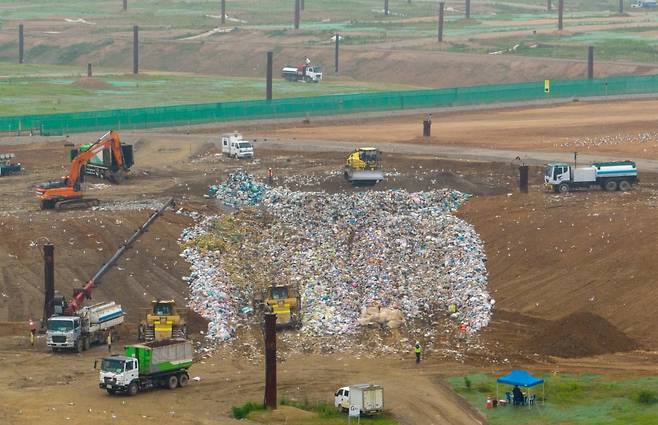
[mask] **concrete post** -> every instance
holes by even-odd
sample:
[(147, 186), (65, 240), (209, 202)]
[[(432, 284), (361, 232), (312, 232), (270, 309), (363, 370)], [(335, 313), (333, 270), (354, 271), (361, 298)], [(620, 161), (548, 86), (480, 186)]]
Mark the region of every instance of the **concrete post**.
[(299, 29), (300, 25), (300, 0), (295, 0), (294, 11), (294, 29)]
[(46, 243), (43, 248), (44, 266), (44, 300), (43, 323), (54, 314), (54, 293), (55, 289), (54, 274), (54, 244)]
[(225, 4), (225, 0), (221, 0), (220, 15), (220, 22), (222, 25), (225, 24), (226, 13)]
[(465, 17), (466, 19), (470, 19), (471, 11), (471, 4), (470, 0), (465, 0)]
[(338, 74), (339, 70), (339, 53), (340, 37), (339, 33), (336, 33), (335, 36), (336, 37), (335, 44), (335, 73)]
[(19, 35), (18, 46), (18, 63), (23, 65), (24, 61), (24, 26), (23, 24), (19, 24), (19, 32), (18, 37)]
[(587, 73), (587, 78), (591, 80), (594, 78), (594, 47), (589, 45), (588, 50), (588, 57), (587, 64), (588, 62)]
[(561, 31), (563, 30), (563, 22), (564, 4), (564, 0), (559, 0), (558, 7), (558, 30)]
[(267, 54), (266, 77), (266, 100), (271, 102), (272, 98), (272, 88), (273, 66), (273, 51), (269, 51)]
[(301, 11), (304, 11), (305, 9), (305, 2), (306, 1), (302, 0), (300, 2), (300, 7)]
[(277, 384), (276, 361), (276, 314), (272, 313), (265, 313), (265, 328), (264, 332), (265, 346), (265, 384), (264, 405), (268, 408), (273, 409), (277, 409)]
[(619, 0), (619, 14), (623, 14), (624, 12), (624, 0)]
[(139, 28), (136, 24), (133, 28), (133, 74), (137, 75), (139, 71), (139, 41), (138, 43), (139, 37)]
[(122, 3), (122, 9), (124, 12), (127, 11), (127, 4), (128, 4), (127, 0), (123, 0)]
[(444, 19), (445, 3), (445, 2), (439, 2), (438, 19), (438, 42), (443, 42)]
[(546, 5), (546, 7), (547, 11), (551, 11), (552, 9), (552, 2), (551, 0), (547, 0)]
[(521, 192), (524, 193), (528, 193), (529, 167), (526, 165), (521, 165), (519, 168), (520, 175), (519, 187)]
[(89, 63), (87, 65), (87, 77), (91, 78), (92, 76), (92, 65), (93, 64)]
[(384, 0), (384, 12), (385, 16), (389, 16), (389, 0)]

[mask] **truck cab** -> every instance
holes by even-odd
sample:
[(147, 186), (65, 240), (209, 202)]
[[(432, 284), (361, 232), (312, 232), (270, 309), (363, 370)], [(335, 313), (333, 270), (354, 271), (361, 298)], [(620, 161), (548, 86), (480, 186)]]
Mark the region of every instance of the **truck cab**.
[[(138, 391), (137, 383), (139, 376), (139, 368), (137, 359), (119, 355), (108, 357), (102, 359), (100, 371), (100, 380), (99, 384), (100, 388), (105, 389), (111, 394), (118, 392), (127, 392), (133, 395)], [(135, 383), (135, 388), (131, 388), (131, 383)]]
[(46, 334), (48, 346), (54, 349), (67, 348), (79, 348), (75, 345), (80, 343), (82, 328), (81, 318), (77, 316), (52, 316), (47, 321), (47, 330)]
[(384, 400), (383, 387), (375, 384), (358, 384), (339, 388), (335, 393), (335, 399), (334, 404), (337, 409), (344, 412), (353, 409), (358, 409), (360, 415), (368, 415), (380, 413), (384, 411)]
[(567, 182), (571, 180), (571, 168), (568, 164), (562, 163), (556, 163), (554, 164), (547, 164), (545, 168), (544, 180), (545, 184), (553, 186), (558, 185), (563, 182)]

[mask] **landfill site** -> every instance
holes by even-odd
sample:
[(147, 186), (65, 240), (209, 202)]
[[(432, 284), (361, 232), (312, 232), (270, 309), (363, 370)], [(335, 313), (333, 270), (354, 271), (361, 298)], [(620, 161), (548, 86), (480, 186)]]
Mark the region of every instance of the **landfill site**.
[[(431, 137), (422, 137), (422, 114), (393, 117), (356, 117), (339, 121), (296, 121), (225, 128), (206, 126), (177, 129), (121, 132), (121, 141), (133, 145), (134, 166), (120, 184), (88, 175), (84, 180), (85, 196), (99, 199), (99, 205), (80, 210), (40, 209), (33, 187), (67, 171), (70, 146), (91, 142), (100, 136), (89, 132), (63, 137), (27, 136), (2, 138), (24, 167), (23, 173), (2, 178), (0, 310), (0, 356), (6, 366), (0, 375), (2, 423), (157, 423), (211, 424), (240, 422), (230, 416), (231, 406), (262, 397), (264, 385), (263, 301), (270, 286), (287, 288), (299, 304), (291, 306), (276, 333), (278, 394), (289, 399), (329, 399), (342, 382), (375, 381), (385, 387), (387, 408), (399, 423), (486, 423), (484, 417), (448, 387), (445, 376), (528, 367), (549, 373), (620, 372), (649, 377), (656, 374), (655, 271), (658, 145), (649, 111), (655, 100), (453, 112), (434, 114)], [(173, 300), (186, 318), (186, 337), (193, 342), (195, 360), (187, 387), (173, 392), (149, 391), (135, 398), (110, 398), (99, 390), (93, 362), (108, 353), (103, 342), (78, 353), (51, 349), (41, 332), (31, 346), (27, 320), (41, 321), (44, 307), (44, 244), (54, 245), (55, 292), (69, 298), (171, 196), (175, 201), (103, 276), (88, 304), (111, 300), (122, 305), (126, 322), (116, 332), (114, 346), (137, 342), (139, 325), (153, 300)], [(544, 189), (542, 162), (571, 161), (574, 145), (581, 152), (578, 161), (632, 154), (641, 169), (641, 182), (627, 192), (596, 189), (559, 193)], [(384, 179), (373, 186), (352, 186), (342, 174), (346, 156), (361, 145), (379, 148)], [(223, 155), (220, 134), (240, 131), (253, 147), (253, 158), (236, 159)], [(529, 193), (519, 191), (519, 165), (529, 164)], [(421, 365), (414, 364), (413, 349), (416, 340), (425, 348)], [(614, 114), (619, 107), (638, 113)], [(460, 131), (469, 127), (478, 137)]]

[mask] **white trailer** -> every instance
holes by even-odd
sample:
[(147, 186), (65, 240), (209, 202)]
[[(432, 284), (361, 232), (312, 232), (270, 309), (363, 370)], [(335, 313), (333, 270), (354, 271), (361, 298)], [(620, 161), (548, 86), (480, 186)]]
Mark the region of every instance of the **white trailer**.
[(254, 154), (253, 146), (249, 141), (245, 140), (241, 134), (236, 131), (236, 132), (221, 135), (221, 141), (222, 153), (226, 156), (238, 159), (247, 158), (253, 158)]
[(342, 411), (349, 411), (351, 407), (358, 408), (361, 415), (369, 415), (383, 412), (384, 408), (384, 400), (383, 387), (379, 385), (367, 384), (358, 384), (347, 387), (341, 387), (335, 393), (335, 407)]
[(77, 353), (88, 349), (93, 343), (104, 343), (107, 332), (116, 332), (116, 328), (124, 322), (124, 314), (121, 305), (111, 302), (95, 304), (81, 309), (76, 315), (69, 316), (60, 314), (50, 317), (47, 321), (47, 345), (55, 351), (62, 349), (74, 349)]
[(565, 193), (578, 188), (588, 188), (599, 186), (603, 189), (609, 191), (613, 191), (617, 190), (626, 191), (630, 190), (639, 180), (637, 167), (634, 161), (614, 161), (594, 163), (589, 166), (577, 168), (564, 163), (547, 164), (545, 168), (544, 182), (546, 187), (558, 193)]

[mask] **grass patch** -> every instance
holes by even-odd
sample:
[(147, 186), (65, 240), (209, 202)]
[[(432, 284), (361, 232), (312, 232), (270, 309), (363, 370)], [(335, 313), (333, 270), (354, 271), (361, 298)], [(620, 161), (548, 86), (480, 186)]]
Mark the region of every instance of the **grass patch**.
[[(487, 395), (496, 393), (496, 384), (495, 377), (483, 374), (472, 374), (452, 377), (448, 380), (455, 391), (459, 393), (484, 414), (492, 425), (529, 424), (615, 425), (630, 424), (652, 425), (658, 415), (658, 377), (647, 377), (631, 380), (612, 380), (600, 375), (544, 375), (546, 400), (543, 406), (539, 400), (541, 396), (541, 385), (532, 390), (538, 397), (538, 403), (533, 409), (508, 407), (493, 409), (485, 409)], [(511, 391), (511, 386), (499, 385), (499, 397), (504, 400), (506, 391)]]
[(231, 409), (232, 416), (237, 419), (243, 419), (247, 417), (251, 412), (265, 410), (265, 406), (262, 404), (252, 402), (248, 402), (239, 406), (233, 406)]

